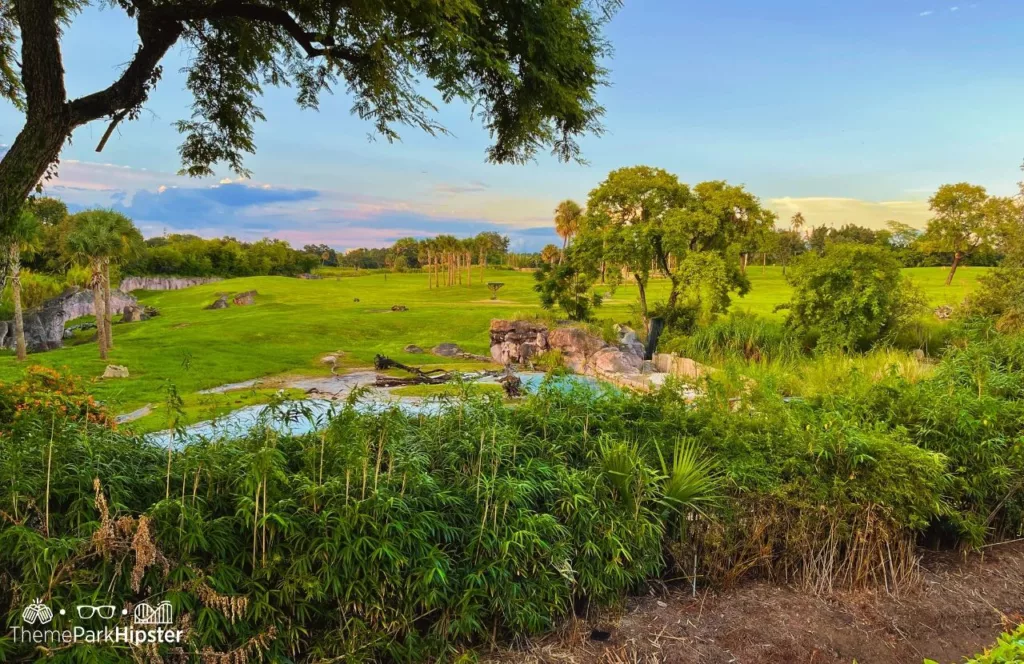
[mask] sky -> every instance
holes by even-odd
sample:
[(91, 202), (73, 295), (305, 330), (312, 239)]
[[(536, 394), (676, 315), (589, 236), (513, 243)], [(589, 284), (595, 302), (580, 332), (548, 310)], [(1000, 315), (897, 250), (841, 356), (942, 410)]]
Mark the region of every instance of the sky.
[[(58, 178), (46, 185), (46, 193), (64, 199), (73, 210), (91, 206), (113, 207), (130, 215), (148, 237), (176, 231), (248, 239), (277, 236), (294, 244), (325, 243), (339, 249), (386, 245), (400, 237), (496, 230), (510, 237), (514, 251), (533, 251), (554, 240), (551, 218), (560, 199), (581, 201), (614, 168), (642, 164), (666, 168), (688, 184), (717, 178), (744, 185), (785, 220), (800, 210), (811, 225), (860, 224), (880, 228), (888, 218), (923, 227), (929, 217), (927, 198), (941, 183), (970, 181), (1001, 195), (1015, 193), (1024, 154), (1024, 1), (994, 0), (958, 4), (958, 0), (627, 0), (605, 31), (615, 51), (607, 63), (610, 85), (599, 92), (606, 133), (580, 142), (587, 165), (561, 163), (546, 154), (525, 165), (490, 165), (483, 157), (490, 138), (463, 103), (441, 107), (436, 117), (452, 135), (433, 137), (402, 127), (400, 143), (371, 138), (372, 127), (351, 114), (352, 99), (343, 92), (322, 98), (319, 112), (299, 110), (290, 90), (269, 88), (260, 103), (268, 120), (256, 126), (257, 153), (246, 160), (253, 179), (240, 180), (223, 168), (217, 177), (199, 180), (177, 176), (180, 139), (172, 123), (189, 116), (191, 100), (180, 71), (190, 54), (179, 47), (164, 60), (164, 74), (138, 121), (121, 124), (101, 154), (94, 149), (107, 126), (97, 122), (78, 129), (62, 154)], [(75, 97), (109, 86), (137, 47), (134, 25), (119, 9), (90, 7), (74, 21), (61, 40), (69, 95)], [(16, 137), (24, 118), (11, 106), (0, 102), (0, 151)]]

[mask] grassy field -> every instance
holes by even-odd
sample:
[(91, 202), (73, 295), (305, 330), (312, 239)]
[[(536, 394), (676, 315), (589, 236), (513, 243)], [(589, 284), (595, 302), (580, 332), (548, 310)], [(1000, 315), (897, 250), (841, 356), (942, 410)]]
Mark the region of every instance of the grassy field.
[[(146, 322), (114, 326), (115, 347), (106, 363), (99, 359), (96, 345), (81, 338), (65, 349), (32, 355), (29, 362), (56, 367), (68, 366), (73, 373), (94, 382), (90, 389), (117, 413), (162, 401), (167, 382), (173, 383), (195, 414), (214, 408), (220, 410), (229, 404), (200, 403), (194, 392), (228, 383), (281, 374), (315, 375), (328, 372), (319, 360), (324, 354), (342, 351), (342, 366), (367, 366), (378, 352), (408, 364), (424, 364), (433, 358), (403, 353), (402, 348), (411, 343), (428, 350), (441, 342), (455, 342), (472, 353), (487, 354), (489, 319), (539, 313), (532, 273), (489, 270), (485, 280), (506, 283), (495, 302), (476, 271), (473, 285), (428, 290), (426, 275), (372, 273), (310, 281), (283, 277), (258, 277), (229, 280), (179, 291), (136, 293), (142, 302), (158, 308), (162, 315)], [(734, 309), (781, 318), (772, 308), (788, 300), (789, 290), (779, 268), (751, 268), (752, 290), (745, 298), (734, 298)], [(926, 291), (933, 305), (958, 303), (975, 285), (984, 268), (961, 268), (952, 286), (944, 287), (945, 268), (906, 269), (907, 274)], [(626, 321), (633, 319), (636, 286), (623, 286), (598, 311), (599, 318)], [(256, 305), (217, 310), (204, 310), (222, 292), (234, 293), (257, 289)], [(0, 355), (0, 381), (16, 378), (23, 369), (7, 351)], [(98, 379), (107, 364), (124, 364), (131, 371), (131, 378), (103, 381)], [(651, 302), (667, 294), (667, 282), (661, 280), (651, 285)], [(409, 311), (392, 312), (392, 305), (405, 305)]]

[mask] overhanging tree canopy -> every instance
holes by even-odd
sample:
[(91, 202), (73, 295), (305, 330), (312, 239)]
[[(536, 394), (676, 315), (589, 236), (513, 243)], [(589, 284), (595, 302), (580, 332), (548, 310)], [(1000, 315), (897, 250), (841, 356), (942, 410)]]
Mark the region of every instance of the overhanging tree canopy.
[(0, 230), (57, 159), (61, 148), (76, 127), (105, 117), (111, 121), (97, 149), (101, 149), (118, 122), (136, 118), (162, 73), (160, 61), (176, 43), (191, 51), (186, 83), (194, 98), (191, 117), (176, 124), (185, 137), (180, 150), (184, 174), (206, 176), (219, 161), (245, 176), (244, 155), (255, 151), (253, 124), (264, 117), (256, 101), (265, 85), (292, 85), (299, 106), (316, 110), (322, 93), (341, 83), (352, 98), (352, 110), (389, 141), (397, 138), (396, 125), (405, 124), (433, 133), (445, 131), (431, 116), (434, 107), (416, 85), (419, 78), (429, 79), (446, 103), (458, 98), (470, 102), (493, 138), (486, 157), (493, 162), (523, 162), (545, 148), (564, 160), (579, 158), (578, 136), (602, 130), (598, 121), (603, 110), (594, 97), (606, 74), (599, 61), (610, 51), (599, 31), (620, 0), (456, 0), (437, 2), (322, 0), (110, 0), (137, 22), (139, 47), (118, 78), (106, 88), (75, 99), (67, 99), (59, 34), (90, 0), (15, 0), (0, 4), (0, 95), (25, 112), (25, 125), (0, 163)]

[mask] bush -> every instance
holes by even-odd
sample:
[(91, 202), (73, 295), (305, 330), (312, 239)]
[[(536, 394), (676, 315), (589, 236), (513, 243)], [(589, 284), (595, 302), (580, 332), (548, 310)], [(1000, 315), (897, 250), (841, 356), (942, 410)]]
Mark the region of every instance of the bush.
[(829, 245), (824, 257), (812, 252), (800, 257), (786, 278), (795, 289), (792, 301), (784, 307), (790, 310), (788, 322), (791, 327), (800, 332), (817, 337), (819, 346), (849, 350), (867, 347), (885, 334), (897, 332), (901, 325), (916, 317), (925, 300), (918, 290), (900, 272), (901, 266), (890, 250), (879, 247), (848, 243)]
[(549, 310), (557, 306), (562, 309), (570, 320), (579, 321), (588, 321), (592, 319), (592, 309), (601, 306), (602, 296), (590, 290), (595, 280), (570, 261), (562, 264), (545, 263), (535, 274), (537, 283), (534, 289), (539, 293), (542, 307)]

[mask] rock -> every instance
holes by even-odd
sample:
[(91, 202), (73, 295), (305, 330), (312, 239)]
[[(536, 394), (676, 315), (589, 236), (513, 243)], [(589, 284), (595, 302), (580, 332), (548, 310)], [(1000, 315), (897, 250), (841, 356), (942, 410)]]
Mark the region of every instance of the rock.
[(247, 306), (255, 303), (255, 297), (259, 294), (255, 289), (237, 294), (232, 298), (232, 303), (237, 306)]
[(620, 325), (616, 325), (615, 330), (617, 335), (619, 348), (624, 351), (630, 352), (643, 358), (645, 354), (644, 344), (640, 341), (636, 332), (628, 326)]
[(934, 310), (934, 314), (937, 319), (942, 320), (947, 320), (951, 318), (953, 314), (953, 308), (947, 305), (943, 305), (938, 307)]
[(631, 352), (626, 352), (618, 348), (608, 346), (598, 351), (594, 354), (590, 361), (593, 367), (597, 372), (607, 374), (638, 374), (643, 364), (643, 358)]
[(434, 347), (430, 352), (434, 355), (444, 357), (457, 357), (465, 353), (457, 344), (451, 343), (443, 343)]
[(168, 277), (146, 276), (131, 276), (123, 278), (119, 286), (120, 290), (127, 293), (136, 290), (150, 290), (154, 291), (177, 290), (216, 282), (222, 280), (218, 277)]
[(533, 321), (516, 321), (495, 319), (491, 321), (490, 331), (491, 356), (494, 361), (504, 365), (527, 362), (531, 358), (549, 349), (547, 326)]
[(702, 377), (711, 373), (711, 368), (701, 364), (690, 358), (682, 357), (666, 353), (660, 353), (653, 356), (653, 364), (657, 371), (679, 377), (691, 379), (696, 379)]
[(124, 323), (128, 323), (139, 322), (148, 318), (143, 308), (137, 305), (131, 305), (126, 307), (123, 311), (121, 322)]
[(63, 334), (63, 339), (69, 339), (73, 338), (76, 332), (80, 331), (96, 329), (96, 322), (84, 322), (79, 324), (73, 325), (66, 328)]
[(923, 349), (917, 348), (912, 351), (913, 356), (918, 362), (922, 362), (926, 360), (926, 355)]
[(229, 307), (228, 297), (225, 293), (225, 295), (220, 295), (216, 301), (204, 308), (209, 310), (224, 309)]
[(120, 365), (107, 365), (107, 366), (102, 376), (103, 379), (116, 378), (129, 378), (129, 372), (128, 368)]
[(404, 305), (395, 305), (391, 307), (391, 311), (396, 312), (403, 312), (408, 311), (408, 307)]
[(410, 354), (421, 354), (425, 352), (423, 348), (413, 344), (409, 344), (403, 348), (403, 352)]
[(561, 350), (564, 355), (577, 355), (587, 360), (607, 345), (601, 338), (590, 335), (583, 329), (576, 327), (563, 327), (552, 330), (548, 333), (548, 343), (551, 348)]
[[(44, 351), (62, 347), (65, 336), (65, 325), (68, 321), (88, 315), (94, 315), (92, 290), (71, 288), (58, 297), (48, 301), (39, 307), (26, 311), (23, 317), (26, 342), (29, 351)], [(137, 304), (137, 300), (133, 297), (115, 289), (111, 291), (111, 314), (121, 314), (126, 306)], [(0, 348), (14, 349), (15, 345), (14, 321), (0, 321)]]

